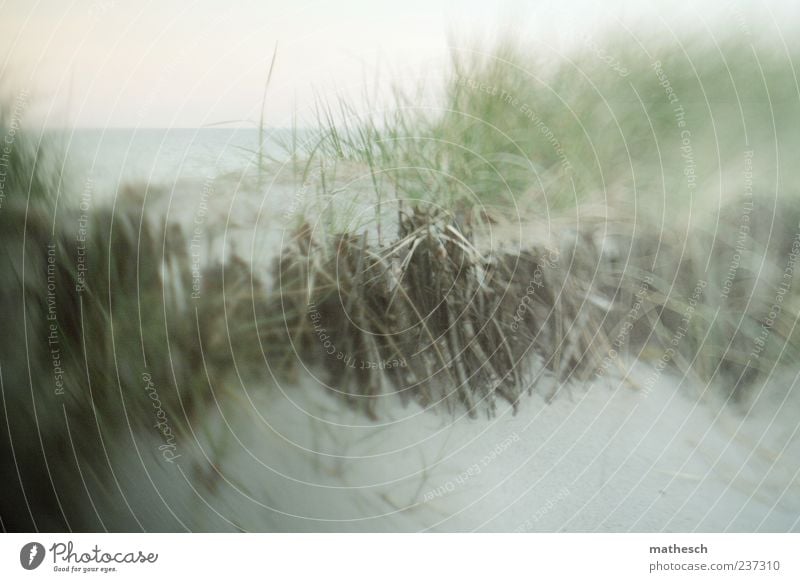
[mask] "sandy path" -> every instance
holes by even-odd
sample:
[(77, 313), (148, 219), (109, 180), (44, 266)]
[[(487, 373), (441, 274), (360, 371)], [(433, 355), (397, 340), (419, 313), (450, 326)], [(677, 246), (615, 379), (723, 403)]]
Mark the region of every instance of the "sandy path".
[[(445, 412), (421, 411), (415, 404), (403, 409), (394, 397), (385, 401), (385, 421), (373, 424), (327, 395), (310, 378), (297, 387), (249, 386), (224, 399), (198, 430), (199, 442), (184, 444), (182, 462), (170, 466), (145, 456), (165, 503), (158, 501), (154, 488), (138, 488), (134, 506), (154, 509), (167, 504), (189, 529), (224, 529), (312, 531), (420, 531), (791, 531), (800, 529), (800, 493), (797, 477), (800, 466), (800, 441), (797, 437), (798, 400), (784, 383), (745, 416), (728, 407), (716, 407), (688, 396), (675, 378), (665, 376), (649, 393), (614, 383), (568, 389), (549, 404), (536, 394), (526, 399), (516, 417), (506, 408), (494, 419), (455, 418)], [(145, 518), (151, 528), (181, 528), (163, 509)], [(130, 463), (124, 471), (141, 479), (141, 467)]]

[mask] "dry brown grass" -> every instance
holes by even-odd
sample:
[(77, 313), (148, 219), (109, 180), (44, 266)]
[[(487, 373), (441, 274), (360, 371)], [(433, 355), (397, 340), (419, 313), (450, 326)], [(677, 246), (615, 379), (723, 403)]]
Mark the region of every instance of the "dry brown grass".
[(261, 338), (270, 367), (289, 375), (294, 366), (321, 367), (330, 389), (373, 417), (377, 400), (395, 393), (426, 406), (444, 405), (452, 410), (458, 402), (473, 416), (482, 408), (493, 414), (498, 396), (516, 407), (523, 392), (532, 390), (543, 374), (551, 374), (563, 382), (576, 375), (586, 378), (599, 363), (609, 343), (602, 329), (609, 303), (597, 299), (597, 269), (600, 259), (596, 245), (584, 239), (572, 249), (568, 267), (554, 250), (535, 246), (515, 252), (481, 250), (443, 213), (424, 211), (418, 207), (399, 213), (398, 239), (382, 247), (368, 243), (367, 234), (339, 234), (326, 241), (314, 240), (310, 224), (300, 226), (275, 265), (276, 293), (256, 301), (260, 319)]

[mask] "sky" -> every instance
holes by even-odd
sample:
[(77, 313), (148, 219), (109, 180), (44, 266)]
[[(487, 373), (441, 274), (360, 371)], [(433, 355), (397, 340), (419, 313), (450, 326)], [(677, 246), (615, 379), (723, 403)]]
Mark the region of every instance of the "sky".
[(328, 97), (340, 92), (360, 94), (391, 83), (418, 83), (420, 79), (441, 77), (449, 45), (490, 46), (492, 37), (512, 33), (563, 52), (584, 35), (606, 30), (668, 34), (686, 26), (701, 29), (723, 20), (735, 25), (780, 30), (785, 23), (799, 20), (797, 2), (711, 0), (706, 2), (609, 0), (602, 2), (583, 0), (540, 1), (410, 0), (395, 2), (358, 0), (278, 2), (274, 0), (159, 0), (14, 0), (0, 3), (0, 78), (5, 96), (23, 91), (30, 95), (26, 116), (45, 125), (63, 127), (194, 127), (223, 124), (245, 127), (258, 122), (265, 82), (273, 51), (277, 50), (276, 64), (266, 98), (265, 123), (274, 126), (289, 126), (295, 113), (303, 119), (319, 96)]

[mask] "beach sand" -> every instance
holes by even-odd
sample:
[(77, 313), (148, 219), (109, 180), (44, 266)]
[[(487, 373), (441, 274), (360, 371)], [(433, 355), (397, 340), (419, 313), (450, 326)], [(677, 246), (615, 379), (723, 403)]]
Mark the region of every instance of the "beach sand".
[[(310, 376), (294, 386), (242, 386), (222, 398), (196, 428), (197, 442), (179, 444), (180, 461), (165, 463), (156, 452), (158, 440), (141, 439), (142, 459), (131, 457), (118, 473), (121, 482), (144, 485), (128, 489), (128, 501), (145, 529), (293, 531), (796, 531), (800, 528), (800, 499), (797, 476), (800, 471), (800, 443), (795, 422), (800, 408), (791, 378), (767, 388), (770, 394), (746, 413), (730, 405), (692, 397), (679, 378), (666, 374), (647, 392), (624, 381), (601, 381), (591, 387), (580, 384), (566, 387), (549, 403), (537, 391), (523, 401), (517, 414), (502, 406), (497, 417), (475, 419), (399, 405), (399, 398), (387, 398), (380, 408), (382, 421), (373, 423), (329, 395)], [(121, 503), (101, 509), (100, 516), (120, 515)], [(633, 373), (641, 379), (649, 368), (640, 364)], [(143, 482), (147, 470), (152, 486)]]

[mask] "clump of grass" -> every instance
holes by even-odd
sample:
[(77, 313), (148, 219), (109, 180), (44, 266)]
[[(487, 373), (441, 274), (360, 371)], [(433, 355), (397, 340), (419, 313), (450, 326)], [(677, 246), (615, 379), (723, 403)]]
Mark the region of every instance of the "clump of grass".
[[(686, 35), (670, 41), (602, 37), (587, 40), (582, 48), (565, 55), (505, 38), (489, 48), (452, 49), (451, 70), (436, 104), (419, 98), (419, 88), (394, 89), (394, 107), (378, 109), (379, 114), (361, 114), (345, 101), (318, 107), (319, 138), (306, 151), (308, 158), (362, 163), (364, 172), (375, 178), (375, 200), (418, 200), (437, 204), (455, 216), (460, 227), (482, 227), (509, 217), (528, 225), (533, 218), (548, 221), (541, 227), (547, 231), (571, 221), (586, 236), (583, 224), (595, 206), (616, 219), (596, 224), (589, 236), (605, 249), (609, 237), (620, 237), (622, 248), (617, 265), (600, 265), (572, 278), (587, 288), (597, 286), (596, 276), (610, 279), (608, 293), (621, 310), (648, 275), (654, 276), (643, 334), (664, 353), (677, 333), (681, 336), (676, 354), (667, 359), (701, 383), (718, 383), (741, 395), (759, 379), (764, 379), (774, 364), (800, 356), (792, 324), (796, 318), (797, 286), (780, 299), (786, 302), (779, 322), (766, 333), (768, 345), (755, 360), (751, 357), (753, 337), (762, 334), (783, 268), (788, 262), (797, 224), (774, 230), (768, 226), (796, 205), (798, 170), (783, 163), (800, 149), (800, 89), (793, 66), (798, 51), (773, 39), (753, 38), (751, 46), (730, 33), (717, 38)], [(742, 190), (756, 199), (756, 213), (770, 220), (766, 226), (744, 234), (746, 260), (740, 269), (736, 241), (742, 220)], [(679, 327), (688, 306), (696, 310), (687, 329)], [(691, 298), (698, 280), (708, 285), (699, 300)], [(620, 324), (607, 317), (604, 325)]]
[(276, 296), (261, 302), (262, 346), (278, 349), (267, 355), (273, 369), (286, 370), (298, 365), (322, 368), (330, 388), (373, 417), (378, 399), (396, 394), (426, 406), (444, 405), (452, 409), (459, 401), (472, 416), (481, 408), (493, 414), (498, 396), (516, 407), (522, 393), (531, 390), (544, 373), (565, 381), (577, 374), (585, 376), (598, 365), (608, 340), (600, 329), (609, 299), (598, 300), (599, 290), (586, 283), (583, 274), (596, 261), (594, 245), (582, 245), (570, 271), (552, 259), (555, 251), (533, 246), (515, 253), (479, 249), (446, 213), (414, 207), (398, 211), (397, 239), (382, 245), (370, 242), (367, 234), (341, 233), (327, 237), (315, 237), (309, 223), (299, 228), (275, 265)]
[(22, 92), (14, 99), (0, 99), (0, 168), (2, 168), (2, 178), (0, 191), (2, 204), (24, 201), (31, 201), (35, 206), (48, 201), (52, 203), (55, 199), (61, 182), (61, 174), (57, 157), (58, 149), (51, 138), (43, 134), (38, 135), (27, 130), (24, 125), (24, 115), (30, 100), (29, 92)]
[(800, 249), (800, 213), (791, 197), (782, 196), (775, 200), (760, 195), (754, 199), (736, 200), (723, 209), (721, 222), (715, 232), (697, 228), (692, 231), (689, 242), (677, 240), (667, 242), (649, 237), (640, 237), (637, 243), (637, 263), (655, 274), (654, 293), (649, 297), (652, 308), (646, 315), (651, 336), (659, 342), (659, 354), (691, 377), (701, 387), (719, 386), (723, 395), (746, 404), (750, 396), (757, 395), (779, 367), (791, 366), (800, 353), (796, 325), (800, 308), (800, 296), (793, 281), (793, 272)]

